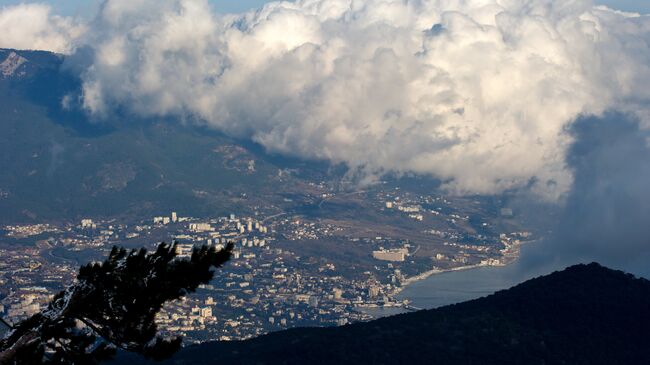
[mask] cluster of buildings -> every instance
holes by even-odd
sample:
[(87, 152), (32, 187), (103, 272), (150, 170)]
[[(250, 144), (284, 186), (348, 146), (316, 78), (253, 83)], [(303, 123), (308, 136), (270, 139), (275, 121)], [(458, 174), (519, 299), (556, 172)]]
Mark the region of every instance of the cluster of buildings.
[[(495, 202), (478, 198), (470, 199), (453, 199), (438, 195), (418, 195), (397, 188), (381, 192), (378, 197), (381, 202), (380, 211), (394, 211), (399, 212), (412, 219), (423, 223), (421, 232), (431, 237), (432, 241), (439, 242), (439, 250), (428, 250), (427, 254), (432, 256), (434, 268), (446, 269), (460, 266), (475, 265), (501, 266), (510, 263), (519, 256), (520, 239), (530, 239), (530, 232), (517, 232), (509, 234), (499, 233), (512, 222), (515, 215), (513, 209), (506, 207), (498, 207), (504, 202)], [(397, 249), (385, 250), (373, 251), (373, 257), (379, 260), (401, 262), (408, 259), (408, 254), (402, 255)], [(510, 222), (504, 226), (499, 223), (505, 220)], [(469, 212), (474, 217), (471, 222)]]
[[(275, 247), (269, 243), (277, 240), (276, 235), (293, 235), (298, 227), (296, 222), (280, 219), (267, 226), (260, 221), (249, 218), (238, 219), (232, 216), (201, 222), (191, 221), (175, 235), (182, 243), (178, 245), (184, 255), (195, 245), (204, 243), (218, 245), (233, 241), (236, 248), (232, 259), (223, 271), (218, 271), (212, 283), (201, 287), (197, 293), (165, 307), (159, 318), (160, 329), (172, 333), (181, 333), (191, 339), (199, 341), (203, 338), (230, 340), (251, 338), (267, 332), (299, 326), (327, 326), (340, 325), (371, 318), (359, 310), (368, 306), (401, 305), (389, 296), (397, 288), (396, 283), (383, 284), (373, 279), (351, 280), (340, 275), (333, 263), (324, 260), (318, 264), (291, 251)], [(322, 230), (318, 225), (306, 224), (310, 228)]]
[(395, 201), (389, 201), (385, 202), (385, 209), (396, 209), (401, 212), (407, 213), (409, 217), (415, 220), (420, 221), (424, 221), (424, 215), (420, 213), (423, 208), (419, 205), (403, 205), (398, 199)]
[(157, 315), (156, 322), (162, 330), (172, 333), (183, 333), (206, 330), (206, 326), (211, 326), (217, 322), (217, 318), (213, 314), (212, 306), (214, 303), (213, 298), (209, 297), (204, 300), (203, 306), (199, 301), (192, 301), (184, 298), (177, 302), (169, 304)]
[(26, 319), (39, 312), (46, 307), (53, 297), (53, 295), (50, 291), (43, 287), (24, 287), (13, 293), (0, 304), (0, 313), (5, 320), (10, 323), (16, 324), (25, 319)]
[[(517, 255), (521, 240), (528, 238), (526, 233), (507, 234), (500, 237), (491, 233), (491, 222), (487, 222), (470, 236), (460, 226), (470, 224), (468, 215), (454, 212), (448, 207), (452, 204), (443, 197), (407, 196), (397, 191), (379, 195), (373, 202), (380, 212), (393, 210), (401, 214), (386, 215), (407, 222), (407, 229), (436, 243), (423, 255), (415, 255), (420, 249), (404, 238), (366, 237), (328, 221), (280, 214), (262, 219), (257, 216), (239, 217), (235, 215), (203, 219), (179, 216), (176, 212), (132, 224), (84, 219), (74, 224), (59, 225), (4, 226), (8, 238), (30, 237), (38, 243), (33, 247), (16, 246), (9, 250), (0, 243), (0, 315), (12, 321), (18, 321), (41, 310), (53, 295), (73, 280), (78, 269), (78, 257), (83, 253), (84, 261), (104, 258), (113, 245), (125, 245), (130, 248), (153, 247), (161, 240), (177, 242), (177, 254), (182, 257), (190, 256), (194, 247), (204, 245), (220, 248), (231, 242), (236, 246), (232, 258), (223, 269), (218, 270), (212, 282), (180, 300), (166, 304), (156, 319), (162, 332), (184, 335), (191, 341), (247, 339), (272, 331), (299, 326), (333, 326), (371, 319), (363, 310), (369, 307), (404, 306), (408, 304), (395, 299), (395, 295), (407, 279), (434, 267), (444, 268), (477, 263), (489, 265), (503, 264)], [(337, 261), (325, 252), (301, 250), (307, 245), (326, 238), (353, 246), (344, 255), (352, 255), (349, 261)], [(433, 221), (443, 222), (447, 226), (433, 225)], [(507, 218), (507, 211), (500, 214)]]
[(153, 223), (155, 224), (159, 224), (166, 225), (171, 223), (184, 222), (188, 220), (190, 218), (182, 217), (179, 218), (176, 212), (172, 212), (170, 216), (158, 216), (153, 218)]
[(26, 238), (35, 236), (40, 235), (44, 233), (51, 232), (56, 232), (59, 230), (57, 228), (49, 224), (34, 224), (30, 225), (8, 225), (3, 227), (8, 237), (17, 238)]
[(283, 238), (290, 241), (317, 240), (326, 237), (331, 237), (341, 233), (343, 229), (332, 224), (324, 223), (319, 224), (298, 219), (290, 219), (287, 218), (277, 221), (279, 228), (283, 230)]
[[(62, 282), (68, 282), (73, 280), (76, 270), (69, 266), (49, 262), (40, 255), (41, 251), (37, 248), (31, 247), (22, 247), (18, 245), (11, 247), (4, 247), (0, 249), (0, 292), (0, 316), (8, 322), (15, 324), (42, 310), (49, 302), (54, 294), (58, 292)], [(42, 241), (40, 245), (46, 244)]]

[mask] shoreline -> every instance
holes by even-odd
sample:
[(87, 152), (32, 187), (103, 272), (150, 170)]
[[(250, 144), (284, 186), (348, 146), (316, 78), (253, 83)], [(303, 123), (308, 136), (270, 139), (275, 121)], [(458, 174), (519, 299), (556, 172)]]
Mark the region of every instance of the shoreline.
[(409, 286), (415, 283), (426, 279), (434, 275), (437, 275), (447, 273), (474, 269), (482, 267), (487, 267), (491, 266), (498, 267), (505, 266), (507, 265), (472, 264), (474, 265), (467, 265), (453, 268), (449, 269), (440, 269), (436, 268), (411, 277), (405, 279), (401, 282), (401, 286), (392, 291), (390, 295), (393, 299)]
[(434, 275), (452, 272), (474, 269), (481, 267), (493, 266), (495, 265), (481, 264), (476, 264), (472, 265), (468, 265), (457, 267), (450, 269), (432, 269), (411, 277), (405, 279), (401, 282), (401, 286), (388, 293), (388, 297), (392, 299), (394, 304), (390, 305), (373, 306), (365, 305), (357, 306), (356, 310), (370, 315), (374, 318), (381, 318), (367, 312), (370, 310), (379, 310), (402, 309), (402, 310), (412, 312), (424, 309), (426, 308), (415, 307), (410, 304), (410, 300), (407, 299), (400, 301), (396, 298), (402, 291), (412, 284), (426, 279)]
[[(461, 266), (449, 269), (441, 269), (437, 268), (426, 271), (417, 275), (406, 278), (400, 283), (400, 287), (392, 291), (389, 296), (397, 302), (399, 302), (396, 298), (401, 292), (409, 286), (419, 281), (425, 280), (432, 276), (447, 273), (475, 269), (485, 267), (506, 267), (520, 260), (522, 247), (536, 242), (539, 240), (532, 240), (530, 241), (523, 241), (518, 245), (516, 256), (511, 257), (507, 262), (497, 265), (491, 265), (487, 263), (481, 263)], [(411, 307), (410, 304), (402, 304), (401, 308), (409, 309), (409, 307), (415, 308), (417, 307)], [(408, 299), (404, 299), (410, 301)]]
[(362, 305), (357, 308), (358, 311), (376, 319), (386, 316), (390, 316), (401, 313), (413, 312), (428, 309), (427, 307), (420, 308), (413, 305), (411, 299), (407, 298), (398, 298), (399, 295), (412, 284), (425, 280), (435, 275), (443, 274), (482, 268), (503, 268), (511, 265), (517, 262), (522, 256), (522, 248), (539, 240), (522, 241), (516, 249), (516, 252), (509, 255), (504, 255), (498, 264), (487, 262), (460, 266), (447, 269), (433, 268), (416, 275), (406, 278), (400, 282), (400, 286), (395, 288), (385, 295), (391, 300), (387, 305), (373, 306), (368, 306)]

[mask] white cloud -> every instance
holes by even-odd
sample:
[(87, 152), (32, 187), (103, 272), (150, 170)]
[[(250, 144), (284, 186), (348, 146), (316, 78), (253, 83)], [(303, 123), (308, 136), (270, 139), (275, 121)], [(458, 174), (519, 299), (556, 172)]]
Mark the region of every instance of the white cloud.
[(600, 113), (611, 107), (646, 115), (650, 76), (650, 18), (594, 6), (589, 0), (307, 0), (270, 3), (255, 12), (217, 17), (206, 0), (133, 0), (128, 2), (107, 0), (91, 26), (85, 41), (95, 49), (95, 60), (84, 76), (84, 105), (93, 113), (104, 116), (117, 104), (143, 116), (171, 115), (188, 117), (229, 134), (252, 139), (272, 151), (347, 164), (353, 173), (366, 177), (391, 172), (429, 174), (447, 181), (446, 188), (459, 193), (494, 193), (531, 184), (538, 193), (552, 199), (568, 191), (573, 177), (565, 165), (565, 155), (572, 138), (564, 131), (579, 115)]
[(0, 48), (28, 49), (33, 50), (45, 50), (60, 53), (70, 53), (73, 49), (73, 43), (83, 34), (85, 27), (71, 18), (52, 15), (50, 5), (33, 3), (35, 4), (22, 4), (0, 8)]

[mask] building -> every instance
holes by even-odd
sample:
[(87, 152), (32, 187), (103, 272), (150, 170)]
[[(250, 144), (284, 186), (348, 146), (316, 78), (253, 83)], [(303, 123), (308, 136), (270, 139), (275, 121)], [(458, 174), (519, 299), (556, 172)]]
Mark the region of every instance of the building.
[(176, 222), (178, 221), (178, 217), (176, 212), (172, 212), (171, 215), (171, 220), (172, 222)]
[(177, 244), (175, 253), (176, 251), (177, 256), (182, 257), (191, 257), (192, 253), (194, 247), (193, 244)]
[(313, 307), (314, 308), (318, 307), (319, 303), (319, 300), (317, 296), (310, 296), (309, 299), (309, 306)]
[(377, 286), (373, 285), (368, 288), (368, 294), (369, 298), (374, 298), (378, 297), (380, 293), (380, 288)]
[(212, 308), (210, 307), (203, 307), (205, 308), (201, 308), (200, 312), (200, 316), (204, 318), (212, 317)]
[(211, 225), (207, 223), (191, 223), (190, 225), (189, 223), (189, 228), (191, 231), (198, 232), (205, 232), (212, 231), (213, 229)]
[(92, 219), (82, 219), (81, 222), (81, 227), (84, 228), (92, 229), (96, 229), (96, 225), (93, 221)]
[(409, 252), (405, 249), (394, 249), (392, 250), (385, 250), (373, 251), (373, 258), (378, 260), (396, 262), (401, 262), (405, 261), (406, 256)]
[(399, 206), (398, 209), (399, 210), (406, 213), (419, 213), (421, 209), (421, 207), (419, 206)]

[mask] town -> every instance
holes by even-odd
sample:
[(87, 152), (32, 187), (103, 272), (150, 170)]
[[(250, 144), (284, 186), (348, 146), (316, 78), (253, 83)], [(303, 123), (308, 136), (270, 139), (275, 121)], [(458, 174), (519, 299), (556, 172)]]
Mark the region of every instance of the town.
[[(212, 282), (199, 288), (198, 292), (166, 305), (156, 318), (160, 330), (166, 333), (184, 335), (189, 342), (247, 339), (280, 329), (309, 326), (338, 326), (374, 318), (366, 309), (385, 308), (414, 309), (407, 299), (397, 299), (403, 286), (433, 273), (466, 266), (504, 265), (517, 258), (520, 245), (531, 238), (531, 233), (522, 231), (492, 233), (488, 228), (494, 224), (489, 221), (473, 222), (478, 228), (468, 229), (470, 218), (448, 208), (452, 203), (444, 198), (413, 196), (394, 190), (372, 194), (372, 211), (404, 225), (409, 229), (393, 230), (400, 235), (389, 236), (390, 230), (374, 227), (369, 234), (345, 220), (286, 213), (264, 217), (260, 215), (239, 216), (235, 213), (215, 218), (193, 218), (172, 212), (131, 224), (114, 220), (83, 219), (74, 223), (57, 224), (9, 225), (2, 228), (3, 243), (0, 247), (0, 288), (1, 292), (0, 313), (7, 322), (16, 323), (42, 310), (53, 296), (66, 285), (73, 282), (79, 266), (89, 262), (102, 260), (114, 245), (135, 249), (142, 247), (153, 249), (160, 241), (175, 242), (179, 259), (190, 256), (194, 247), (205, 245), (221, 248), (231, 242), (236, 246), (231, 261), (217, 271)], [(336, 196), (323, 196), (319, 206), (335, 200)], [(507, 217), (513, 214), (509, 209), (499, 213)]]

